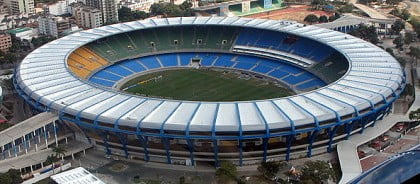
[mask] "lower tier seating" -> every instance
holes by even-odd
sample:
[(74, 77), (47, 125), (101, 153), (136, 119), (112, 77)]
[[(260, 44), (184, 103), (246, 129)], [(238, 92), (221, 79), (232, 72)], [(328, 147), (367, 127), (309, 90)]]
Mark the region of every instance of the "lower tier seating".
[(295, 89), (299, 91), (304, 91), (319, 87), (326, 85), (322, 80), (313, 74), (301, 68), (288, 64), (287, 61), (278, 60), (273, 60), (252, 56), (232, 54), (212, 53), (173, 53), (169, 54), (165, 54), (143, 57), (136, 59), (125, 60), (109, 66), (95, 73), (88, 81), (107, 87), (112, 87), (120, 80), (130, 75), (140, 72), (152, 69), (175, 67), (182, 67), (189, 66), (194, 58), (200, 61), (199, 65), (202, 67), (217, 67), (237, 69), (246, 70), (276, 78)]

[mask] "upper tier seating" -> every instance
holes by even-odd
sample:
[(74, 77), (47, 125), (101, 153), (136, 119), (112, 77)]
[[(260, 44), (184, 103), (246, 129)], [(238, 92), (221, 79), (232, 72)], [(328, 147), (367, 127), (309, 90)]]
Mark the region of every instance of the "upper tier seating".
[(337, 52), (335, 52), (332, 54), (322, 62), (316, 64), (308, 70), (318, 75), (320, 77), (325, 81), (329, 83), (334, 81), (340, 78), (348, 69), (348, 64), (346, 58), (341, 54)]
[(298, 37), (284, 33), (277, 32), (268, 30), (263, 30), (252, 28), (243, 28), (240, 32), (234, 46), (243, 46), (263, 48), (271, 50), (275, 50), (284, 52), (292, 54), (309, 59), (316, 62), (320, 62), (327, 58), (328, 56), (332, 54), (334, 50), (328, 46), (309, 39), (308, 38)]
[(175, 27), (163, 27), (151, 29), (146, 29), (110, 36), (92, 43), (87, 46), (109, 61), (116, 62), (124, 59), (135, 58), (155, 52), (160, 52), (181, 50), (229, 50), (237, 36), (240, 28), (221, 26), (220, 27), (196, 26), (185, 27), (181, 26)]
[(78, 76), (82, 78), (86, 78), (94, 71), (108, 64), (108, 62), (104, 59), (96, 54), (85, 47), (82, 47), (77, 49), (72, 53), (70, 54), (68, 58), (67, 63), (71, 71)]

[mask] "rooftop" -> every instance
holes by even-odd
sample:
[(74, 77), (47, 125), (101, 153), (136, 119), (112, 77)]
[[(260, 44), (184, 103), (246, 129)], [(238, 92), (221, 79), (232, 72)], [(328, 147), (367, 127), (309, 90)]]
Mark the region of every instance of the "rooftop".
[(71, 184), (75, 183), (80, 184), (106, 184), (88, 171), (82, 167), (79, 167), (74, 169), (67, 171), (51, 176), (51, 179), (55, 181), (56, 183), (61, 184)]
[(32, 30), (32, 28), (26, 27), (22, 28), (18, 28), (6, 31), (8, 32), (6, 33), (15, 34), (27, 31)]

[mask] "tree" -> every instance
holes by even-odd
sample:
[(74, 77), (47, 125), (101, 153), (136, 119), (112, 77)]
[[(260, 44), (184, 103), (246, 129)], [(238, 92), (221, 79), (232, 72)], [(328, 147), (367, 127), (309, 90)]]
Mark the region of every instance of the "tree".
[(216, 175), (220, 177), (225, 177), (230, 179), (237, 180), (237, 170), (236, 165), (235, 165), (232, 163), (227, 161), (223, 161), (222, 160), (221, 165), (216, 171)]
[(376, 29), (374, 26), (370, 26), (368, 27), (365, 25), (360, 23), (359, 28), (355, 29), (348, 33), (350, 34), (357, 37), (368, 41), (374, 44), (377, 44), (379, 41)]
[(177, 5), (169, 3), (155, 3), (151, 5), (150, 10), (151, 14), (154, 15), (162, 15), (166, 17), (188, 16), (191, 16), (193, 13), (192, 8), (191, 10), (192, 5), (190, 2), (186, 2), (186, 1), (180, 5)]
[(420, 108), (417, 108), (419, 109), (410, 112), (409, 115), (409, 119), (413, 121), (419, 121), (420, 119)]
[(318, 8), (322, 5), (325, 5), (326, 4), (325, 0), (313, 0), (311, 3), (312, 8), (315, 9), (320, 9)]
[(7, 172), (8, 175), (11, 180), (11, 184), (19, 184), (23, 182), (23, 179), (22, 179), (20, 170), (14, 169), (9, 169)]
[(124, 6), (119, 9), (118, 10), (118, 17), (121, 22), (125, 22), (132, 21), (133, 19), (133, 15), (130, 8), (126, 7), (125, 8)]
[(408, 20), (411, 16), (410, 12), (406, 9), (405, 9), (401, 12), (401, 16), (400, 17), (405, 20)]
[(9, 63), (14, 64), (17, 60), (16, 54), (9, 52), (5, 53), (1, 51), (0, 52), (0, 63)]
[(397, 8), (393, 8), (395, 9), (391, 10), (390, 14), (391, 14), (400, 18), (407, 21), (410, 17), (411, 16), (410, 12), (406, 9), (400, 10), (402, 9)]
[(53, 152), (55, 153), (55, 157), (60, 158), (65, 156), (66, 149), (61, 146), (56, 146), (58, 147), (52, 147)]
[(410, 31), (406, 31), (405, 34), (404, 39), (404, 43), (408, 45), (409, 44), (416, 41), (416, 37), (415, 33)]
[(409, 22), (413, 27), (413, 28), (416, 33), (418, 38), (420, 38), (420, 16), (414, 16), (410, 18)]
[(349, 4), (347, 3), (342, 7), (337, 10), (342, 13), (350, 13), (352, 12), (354, 8), (353, 4)]
[(133, 16), (134, 20), (145, 19), (149, 17), (149, 14), (143, 11), (135, 11), (134, 13), (133, 11)]
[(419, 48), (412, 46), (409, 48), (410, 50), (408, 54), (410, 56), (415, 60), (416, 63), (418, 58), (419, 60), (420, 56), (420, 48)]
[(46, 43), (51, 42), (49, 41), (55, 40), (55, 38), (50, 36), (48, 36), (42, 35), (44, 36), (40, 36), (36, 38), (33, 38), (31, 41), (31, 42), (34, 46), (36, 48), (41, 46), (45, 44)]
[(304, 21), (309, 23), (312, 24), (318, 22), (319, 20), (317, 16), (313, 14), (309, 14), (311, 15), (306, 16), (304, 20)]
[(118, 11), (119, 20), (122, 22), (127, 22), (142, 19), (148, 18), (149, 16), (146, 12), (142, 11), (130, 11), (132, 10), (126, 7), (121, 7)]
[[(414, 94), (414, 90), (415, 92), (413, 85), (408, 83), (407, 84), (404, 90), (401, 94), (401, 97), (406, 97), (407, 95), (409, 96), (413, 96)], [(410, 119), (412, 120), (413, 120), (415, 119)], [(410, 114), (409, 117), (410, 118)]]
[(395, 56), (392, 49), (391, 48), (387, 48), (384, 50), (390, 54), (390, 55)]
[(391, 29), (394, 34), (399, 34), (404, 28), (405, 30), (405, 22), (403, 22), (403, 21), (399, 19), (395, 21), (391, 27)]
[(258, 167), (258, 171), (262, 173), (264, 177), (269, 178), (269, 179), (273, 178), (280, 169), (280, 168), (285, 166), (286, 165), (282, 162), (273, 161), (269, 161), (267, 162), (262, 162)]
[(323, 15), (319, 17), (319, 21), (320, 23), (324, 23), (328, 22), (328, 17), (324, 15)]
[(390, 5), (395, 5), (403, 1), (401, 0), (386, 0), (386, 3)]
[(0, 173), (0, 181), (5, 184), (11, 184), (12, 183), (12, 179), (10, 177), (7, 173)]
[(14, 169), (10, 169), (5, 173), (0, 173), (0, 183), (5, 184), (19, 184), (23, 182), (23, 179), (22, 179), (20, 170)]
[(401, 51), (403, 50), (403, 46), (404, 44), (402, 36), (399, 36), (393, 40), (393, 44), (397, 46), (395, 47)]
[(54, 168), (55, 162), (59, 161), (59, 159), (53, 154), (52, 154), (48, 156), (45, 162), (46, 162), (46, 166), (47, 165), (51, 164), (51, 168), (53, 171), (54, 174)]
[(302, 175), (300, 178), (302, 183), (326, 183), (326, 179), (327, 181), (333, 173), (332, 168), (331, 170), (329, 164), (324, 161), (318, 161), (320, 160), (316, 161), (310, 161), (306, 162), (302, 170)]

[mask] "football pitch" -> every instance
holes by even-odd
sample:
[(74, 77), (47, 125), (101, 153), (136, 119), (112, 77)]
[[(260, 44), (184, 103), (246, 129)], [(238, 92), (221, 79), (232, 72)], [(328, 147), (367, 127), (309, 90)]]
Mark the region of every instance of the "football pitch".
[(175, 70), (170, 70), (157, 72), (144, 75), (133, 79), (124, 84), (121, 89), (127, 88), (125, 91), (133, 94), (145, 96), (179, 100), (202, 101), (236, 101), (255, 100), (271, 98), (275, 98), (293, 95), (294, 93), (287, 89), (282, 87), (279, 87), (262, 79), (252, 78), (245, 79), (241, 74), (231, 72), (227, 72), (204, 69), (177, 69)]

